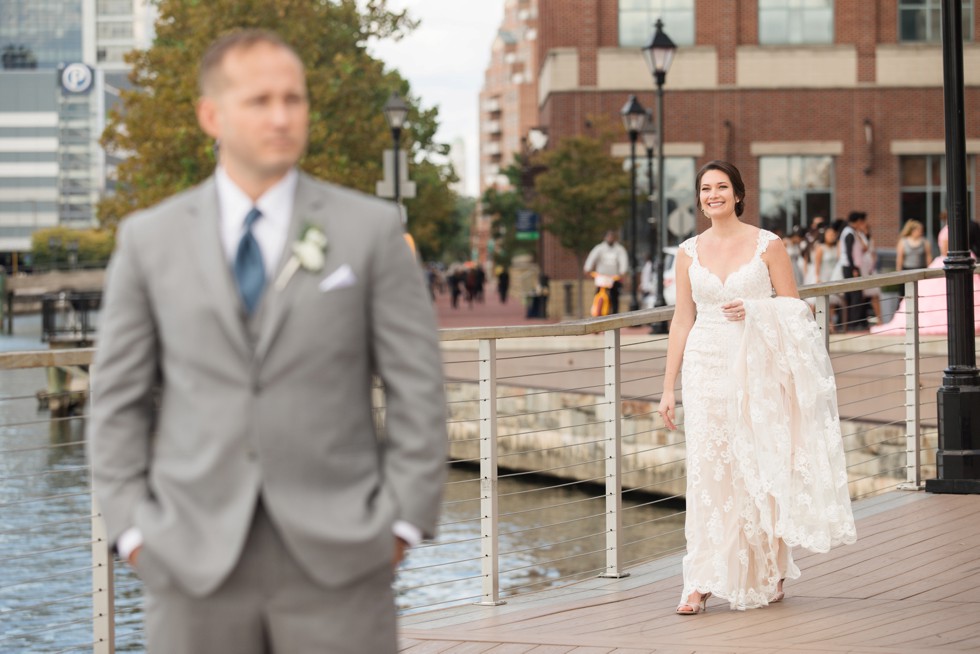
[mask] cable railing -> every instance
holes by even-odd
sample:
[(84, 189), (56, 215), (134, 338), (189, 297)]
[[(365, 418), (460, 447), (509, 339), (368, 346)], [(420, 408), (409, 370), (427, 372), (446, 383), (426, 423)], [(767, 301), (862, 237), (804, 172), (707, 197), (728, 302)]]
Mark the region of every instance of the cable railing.
[[(594, 576), (623, 577), (632, 567), (684, 549), (685, 448), (682, 393), (678, 394), (678, 430), (667, 431), (656, 411), (662, 387), (667, 336), (646, 333), (646, 326), (671, 319), (671, 307), (558, 324), (442, 330), (450, 461), (438, 539), (414, 548), (397, 574), (396, 599), (403, 614), (469, 603), (496, 605), (515, 595), (532, 593)], [(84, 450), (84, 414), (51, 418), (32, 392), (46, 389), (51, 369), (82, 371), (92, 362), (90, 348), (0, 354), (0, 613), (0, 651), (142, 651), (141, 584), (125, 565), (113, 566), (100, 514), (92, 499)], [(943, 276), (943, 270), (920, 270), (805, 287), (800, 294), (811, 299), (835, 369), (852, 499), (899, 489), (917, 489), (934, 473), (937, 429), (935, 396), (947, 361), (945, 335), (919, 335), (918, 320), (936, 302), (918, 292), (921, 281)], [(880, 287), (902, 288), (903, 321), (856, 332), (844, 330), (857, 318), (836, 315), (831, 296)], [(378, 425), (384, 427), (384, 394), (380, 385), (375, 391)]]

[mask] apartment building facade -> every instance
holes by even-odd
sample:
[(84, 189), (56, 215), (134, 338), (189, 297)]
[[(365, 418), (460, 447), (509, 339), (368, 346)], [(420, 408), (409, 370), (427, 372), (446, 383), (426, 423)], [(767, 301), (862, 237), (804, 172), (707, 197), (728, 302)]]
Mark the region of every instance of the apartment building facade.
[(99, 144), (108, 108), (118, 101), (119, 89), (128, 85), (128, 66), (123, 59), (125, 53), (137, 47), (147, 47), (152, 37), (154, 9), (148, 0), (5, 0), (0, 6), (0, 52), (4, 53), (0, 73), (0, 189), (0, 263), (13, 270), (18, 255), (30, 250), (32, 234), (39, 229), (59, 225), (83, 228), (96, 225), (95, 206), (111, 175), (112, 165)]
[[(504, 18), (491, 48), (491, 54), (479, 100), (480, 132), (479, 173), (479, 189), (481, 194), (489, 188), (510, 189), (510, 184), (503, 171), (515, 162), (515, 154), (522, 152), (529, 146), (526, 141), (528, 133), (538, 122), (538, 95), (537, 0), (504, 0)], [(481, 262), (485, 262), (493, 249), (490, 231), (491, 217), (477, 212), (472, 236), (473, 246)]]
[[(547, 131), (549, 147), (569, 136), (587, 133), (598, 117), (615, 120), (630, 94), (636, 94), (645, 107), (655, 108), (655, 86), (641, 54), (658, 18), (678, 48), (664, 85), (664, 146), (669, 245), (708, 226), (694, 211), (694, 171), (709, 159), (731, 160), (740, 168), (747, 186), (746, 221), (784, 233), (816, 216), (843, 217), (853, 210), (867, 211), (879, 248), (893, 247), (902, 222), (915, 217), (925, 223), (930, 236), (939, 232), (939, 213), (945, 205), (945, 178), (942, 57), (940, 43), (939, 0), (543, 0), (536, 1), (537, 115), (529, 124)], [(976, 46), (977, 16), (974, 0), (965, 0), (963, 6), (969, 206), (975, 216), (976, 156), (980, 151), (980, 47)], [(575, 261), (546, 234), (542, 265), (552, 279), (575, 279)], [(625, 131), (610, 152), (627, 160), (630, 146)], [(637, 249), (644, 253), (646, 240), (641, 230)], [(645, 181), (646, 169), (638, 167), (638, 176)], [(647, 210), (639, 221), (645, 230)]]

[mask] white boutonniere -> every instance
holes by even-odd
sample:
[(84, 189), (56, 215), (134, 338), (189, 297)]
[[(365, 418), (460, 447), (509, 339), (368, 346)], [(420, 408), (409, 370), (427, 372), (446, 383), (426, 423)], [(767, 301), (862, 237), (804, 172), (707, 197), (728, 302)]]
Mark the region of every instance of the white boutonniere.
[(286, 286), (293, 275), (301, 267), (308, 272), (320, 272), (324, 267), (328, 241), (324, 233), (317, 227), (307, 223), (302, 229), (299, 240), (291, 245), (292, 255), (282, 270), (276, 282), (276, 288), (279, 292)]

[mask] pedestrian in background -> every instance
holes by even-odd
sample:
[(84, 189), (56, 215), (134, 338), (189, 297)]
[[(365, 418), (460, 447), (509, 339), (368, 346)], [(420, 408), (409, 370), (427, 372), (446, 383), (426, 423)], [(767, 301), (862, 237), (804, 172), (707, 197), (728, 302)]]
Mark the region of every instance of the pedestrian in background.
[(896, 248), (896, 271), (926, 268), (932, 260), (931, 246), (924, 236), (925, 232), (923, 224), (919, 220), (909, 219), (902, 228)]
[[(852, 210), (848, 216), (847, 225), (841, 233), (839, 241), (839, 253), (842, 273), (844, 280), (860, 277), (864, 258), (865, 242), (861, 235), (867, 220), (867, 213)], [(863, 294), (861, 291), (850, 291), (845, 293), (844, 312), (845, 319), (844, 326), (845, 330), (859, 330), (865, 326)]]
[(612, 279), (612, 284), (609, 288), (610, 313), (614, 314), (619, 312), (619, 296), (622, 285), (619, 280), (626, 274), (629, 268), (629, 258), (626, 250), (617, 240), (616, 232), (608, 229), (603, 240), (591, 250), (584, 264), (584, 270), (586, 274), (595, 273), (600, 276)]
[(498, 274), (497, 275), (497, 289), (501, 304), (506, 304), (507, 300), (510, 280), (510, 276), (508, 270), (505, 266), (501, 266)]
[(811, 264), (813, 260), (813, 253), (816, 246), (823, 242), (823, 230), (827, 226), (825, 218), (821, 216), (816, 216), (811, 219), (810, 224), (804, 235), (801, 245), (801, 253), (807, 264)]
[[(863, 241), (863, 253), (860, 264), (861, 268), (861, 276), (865, 277), (874, 275), (877, 269), (877, 250), (872, 237), (869, 220), (864, 220), (863, 225), (863, 230), (859, 230), (857, 235)], [(880, 287), (870, 287), (862, 290), (862, 298), (870, 302), (874, 317), (867, 316), (868, 323), (882, 323), (881, 305), (880, 301), (881, 293)]]

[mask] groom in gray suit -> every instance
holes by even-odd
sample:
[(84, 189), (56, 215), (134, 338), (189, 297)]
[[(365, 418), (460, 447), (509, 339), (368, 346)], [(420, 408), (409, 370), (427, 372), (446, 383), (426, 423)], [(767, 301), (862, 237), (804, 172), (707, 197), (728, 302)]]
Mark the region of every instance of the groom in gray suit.
[[(392, 575), (406, 547), (434, 534), (444, 475), (446, 435), (441, 361), (433, 313), (393, 204), (312, 179), (295, 169), (307, 140), (309, 108), (304, 69), (296, 53), (273, 33), (252, 30), (234, 33), (213, 44), (201, 63), (198, 119), (204, 131), (220, 143), (219, 167), (205, 183), (128, 218), (121, 226), (107, 280), (101, 332), (93, 370), (93, 398), (89, 437), (95, 489), (112, 543), (145, 581), (147, 646), (152, 654), (305, 652), (379, 654), (397, 651)], [(379, 433), (370, 399), (375, 376), (385, 389), (385, 428)]]

